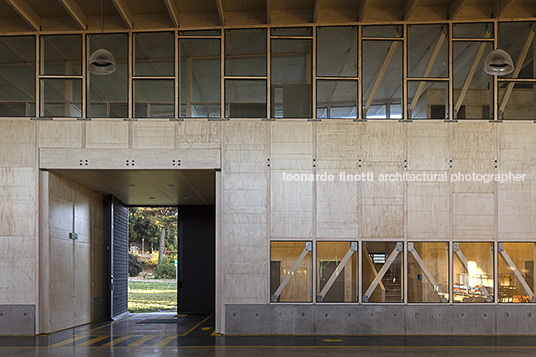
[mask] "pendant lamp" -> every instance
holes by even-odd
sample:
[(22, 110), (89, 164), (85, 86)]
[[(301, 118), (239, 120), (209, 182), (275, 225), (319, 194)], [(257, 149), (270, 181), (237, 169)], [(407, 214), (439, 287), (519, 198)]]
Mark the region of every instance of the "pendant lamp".
[(115, 60), (112, 54), (107, 50), (103, 48), (103, 23), (104, 19), (103, 10), (103, 0), (101, 0), (101, 48), (92, 53), (88, 61), (88, 71), (93, 74), (98, 75), (107, 75), (113, 73), (116, 69), (116, 65)]
[[(491, 75), (506, 75), (512, 73), (514, 70), (514, 66), (513, 61), (510, 55), (505, 51), (501, 49), (496, 49), (490, 52), (485, 61), (484, 68), (485, 72)], [(499, 9), (498, 22), (500, 15), (500, 0), (499, 3)]]

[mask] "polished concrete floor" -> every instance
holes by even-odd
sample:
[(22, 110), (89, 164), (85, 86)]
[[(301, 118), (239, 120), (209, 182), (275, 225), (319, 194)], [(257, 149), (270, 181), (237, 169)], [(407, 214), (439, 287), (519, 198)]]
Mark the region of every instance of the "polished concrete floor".
[(235, 357), (294, 356), (320, 357), (347, 356), (468, 356), (472, 357), (507, 356), (536, 356), (536, 337), (520, 336), (479, 337), (459, 336), (451, 337), (429, 336), (234, 336), (219, 336), (214, 333), (214, 317), (207, 315), (178, 315), (167, 313), (156, 314), (132, 314), (114, 322), (101, 322), (63, 331), (46, 336), (26, 337), (0, 337), (0, 356), (149, 356), (231, 356)]

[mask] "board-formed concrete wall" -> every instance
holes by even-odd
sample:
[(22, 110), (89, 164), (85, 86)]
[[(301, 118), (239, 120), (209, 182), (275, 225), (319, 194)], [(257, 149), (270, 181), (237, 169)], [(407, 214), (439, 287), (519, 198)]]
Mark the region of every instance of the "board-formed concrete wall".
[[(188, 120), (177, 122), (158, 120), (140, 120), (132, 123), (119, 120), (90, 121), (34, 121), (22, 120), (0, 120), (0, 269), (0, 309), (11, 311), (10, 322), (19, 311), (25, 319), (19, 333), (33, 334), (41, 308), (34, 307), (44, 300), (39, 294), (38, 266), (43, 257), (39, 242), (39, 176), (37, 152), (39, 148), (89, 148), (124, 149), (222, 148), (221, 197), (221, 257), (223, 261), (223, 303), (229, 306), (226, 315), (227, 333), (238, 333), (240, 325), (246, 323), (237, 313), (244, 305), (261, 306), (273, 312), (283, 308), (278, 305), (269, 305), (269, 282), (270, 240), (380, 240), (403, 241), (424, 240), (447, 241), (534, 241), (536, 230), (534, 196), (535, 192), (536, 128), (532, 123), (445, 122), (435, 121), (404, 123), (393, 121), (354, 122), (331, 120), (323, 122), (239, 120), (224, 121)], [(470, 182), (340, 182), (337, 176), (341, 171), (350, 174), (369, 172), (376, 174), (408, 173), (518, 173), (527, 175), (524, 181), (493, 184)], [(283, 180), (283, 173), (321, 174), (325, 172), (335, 175), (335, 182), (289, 182)], [(10, 325), (0, 322), (0, 335), (12, 332), (1, 327)], [(283, 332), (274, 327), (269, 333)], [(457, 306), (468, 311), (474, 307)], [(528, 307), (508, 306), (520, 310)], [(437, 333), (452, 333), (448, 329)], [(499, 332), (499, 324), (493, 331)]]

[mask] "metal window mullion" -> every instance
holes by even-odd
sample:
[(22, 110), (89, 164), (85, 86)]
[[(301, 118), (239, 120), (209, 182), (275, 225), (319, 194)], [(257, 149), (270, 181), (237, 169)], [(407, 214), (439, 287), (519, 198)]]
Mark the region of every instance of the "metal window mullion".
[(43, 79), (83, 79), (84, 77), (84, 76), (66, 75), (41, 75), (40, 78)]

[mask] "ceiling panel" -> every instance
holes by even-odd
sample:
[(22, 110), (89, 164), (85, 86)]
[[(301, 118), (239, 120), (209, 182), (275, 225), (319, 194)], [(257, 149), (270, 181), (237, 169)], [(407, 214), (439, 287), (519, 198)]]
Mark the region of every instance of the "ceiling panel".
[(92, 190), (103, 195), (113, 194), (128, 205), (135, 206), (163, 206), (186, 205), (210, 205), (215, 203), (215, 170), (210, 170), (51, 170), (51, 172)]

